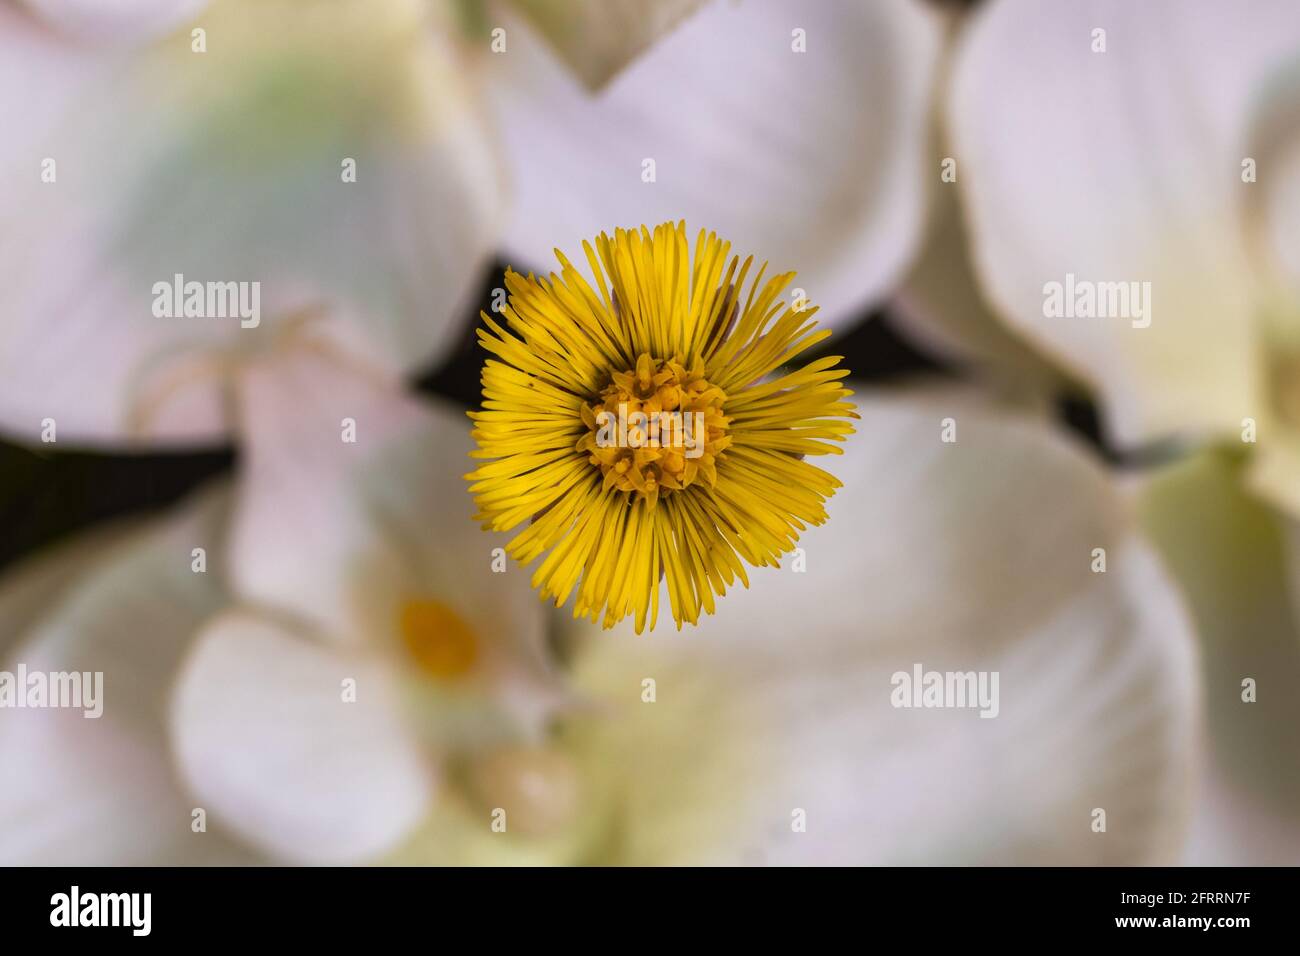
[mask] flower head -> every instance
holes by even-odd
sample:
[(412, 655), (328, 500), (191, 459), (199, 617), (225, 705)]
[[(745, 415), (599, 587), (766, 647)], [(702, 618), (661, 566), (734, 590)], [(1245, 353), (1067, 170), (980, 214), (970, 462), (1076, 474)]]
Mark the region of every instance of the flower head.
[(804, 457), (839, 452), (855, 414), (835, 355), (789, 369), (793, 359), (831, 334), (814, 328), (815, 307), (782, 296), (794, 272), (764, 278), (766, 264), (753, 273), (754, 258), (729, 257), (730, 244), (701, 229), (692, 256), (684, 222), (605, 234), (583, 245), (596, 288), (557, 250), (561, 272), (544, 279), (508, 271), (504, 326), (485, 313), (479, 342), (494, 355), (483, 369), (484, 407), (471, 415), (479, 458), (490, 460), (468, 475), (484, 529), (503, 531), (528, 523), (506, 548), (522, 564), (543, 556), (532, 583), (559, 606), (576, 594), (574, 613), (609, 627), (634, 612), (638, 632), (656, 620), (661, 579), (666, 580), (674, 620), (694, 623), (737, 578), (749, 586), (744, 564), (776, 567), (808, 525), (825, 521), (824, 504), (841, 483)]

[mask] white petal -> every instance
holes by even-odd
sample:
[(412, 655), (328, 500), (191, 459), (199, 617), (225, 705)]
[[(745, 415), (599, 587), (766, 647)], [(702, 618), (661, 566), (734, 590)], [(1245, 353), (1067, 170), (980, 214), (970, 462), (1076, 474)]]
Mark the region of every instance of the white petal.
[[(13, 188), (0, 205), (0, 426), (33, 440), (46, 417), (58, 421), (61, 440), (211, 442), (228, 428), (222, 388), (231, 361), (272, 344), (290, 327), (305, 326), (382, 368), (398, 371), (424, 367), (449, 344), (494, 246), (503, 190), (485, 119), (451, 35), (435, 27), (434, 9), (410, 0), (301, 6), (281, 0), (224, 0), (206, 13), (207, 53), (192, 54), (188, 37), (153, 45), (73, 99), (44, 137), (0, 158)], [(247, 283), (240, 309), (222, 308), (228, 317), (160, 317), (177, 274), (195, 283)], [(56, 160), (56, 182), (41, 181), (43, 158)]]
[[(178, 677), (172, 713), (174, 740), (180, 771), (212, 818), (275, 856), (302, 863), (338, 863), (364, 859), (384, 852), (416, 824), (431, 806), (434, 775), (391, 704), (396, 699), (388, 673), (374, 658), (339, 653), (247, 612), (231, 611), (207, 624)], [(345, 681), (355, 681), (355, 700), (345, 700)]]
[(244, 600), (291, 610), (326, 631), (347, 635), (358, 628), (357, 585), (362, 583), (355, 566), (380, 530), (352, 497), (352, 478), (376, 450), (413, 433), (431, 413), (422, 408), (398, 380), (366, 380), (364, 373), (303, 349), (251, 365), (240, 378), (239, 393), (246, 452), (240, 466), (237, 507), (231, 529), (228, 574), (233, 590)]
[(515, 6), (523, 12), (571, 70), (592, 89), (600, 87), (655, 40), (700, 6), (703, 0), (514, 0)]
[(923, 249), (889, 306), (889, 314), (902, 330), (926, 350), (958, 365), (966, 366), (1005, 387), (1022, 392), (1046, 393), (1061, 384), (1061, 375), (998, 318), (984, 300), (973, 271), (970, 246), (953, 183), (939, 187)]
[[(473, 506), (463, 475), (472, 467), (469, 424), (462, 412), (411, 397), (395, 382), (378, 380), (328, 357), (299, 350), (249, 369), (241, 393), (248, 439), (232, 530), (229, 575), (235, 590), (245, 599), (287, 610), (311, 622), (332, 639), (348, 644), (395, 645), (399, 610), (407, 600), (435, 600), (453, 609), (479, 638), (480, 663), (465, 690), (487, 690), (533, 727), (554, 702), (543, 648), (545, 612), (521, 568), (493, 573), (493, 543), (472, 520)], [(355, 443), (345, 441), (345, 419), (355, 423)]]
[(194, 18), (208, 5), (209, 0), (114, 0), (110, 4), (100, 0), (19, 0), (50, 24), (69, 35), (91, 42), (138, 41), (161, 35)]
[[(509, 54), (490, 61), (501, 70), (495, 91), (518, 199), (507, 244), (518, 265), (551, 269), (554, 247), (581, 256), (581, 241), (611, 228), (686, 218), (690, 230), (711, 229), (732, 242), (734, 251), (770, 261), (777, 271), (798, 270), (797, 284), (822, 310), (819, 317), (833, 324), (855, 315), (886, 292), (904, 271), (921, 237), (929, 169), (926, 148), (931, 91), (940, 42), (938, 18), (911, 0), (870, 3), (815, 2), (793, 6), (773, 0), (752, 0), (743, 4), (719, 3), (702, 10), (665, 37), (593, 99), (549, 60), (537, 42), (513, 34)], [(793, 52), (794, 30), (805, 30), (807, 53)], [(655, 182), (643, 182), (644, 160), (655, 162)]]
[(0, 655), (4, 655), (12, 643), (23, 637), (29, 628), (54, 607), (67, 591), (88, 572), (98, 565), (105, 554), (110, 552), (140, 526), (139, 522), (125, 521), (79, 534), (72, 540), (64, 542), (25, 560), (15, 568), (7, 569), (0, 579), (0, 648)]
[(0, 4), (0, 120), (4, 123), (5, 135), (0, 144), (0, 165), (12, 179), (8, 182), (12, 190), (25, 177), (39, 174), (40, 160), (49, 154), (40, 149), (41, 141), (57, 123), (58, 118), (115, 59), (107, 55), (95, 53), (50, 30), (34, 16), (10, 3)]
[[(1221, 4), (1168, 2), (1129, 3), (1120, 0), (1058, 6), (1022, 0), (989, 3), (972, 24), (952, 76), (949, 118), (981, 278), (1001, 316), (1100, 390), (1108, 425), (1118, 441), (1131, 444), (1174, 432), (1231, 432), (1258, 402), (1254, 324), (1259, 300), (1239, 225), (1248, 185), (1241, 180), (1252, 102), (1272, 70), (1297, 47), (1300, 8), (1283, 0), (1253, 4), (1249, 17)], [(1088, 282), (1150, 283), (1150, 307), (1141, 317), (1067, 318), (1045, 316), (1046, 283), (1066, 283), (1068, 274)], [(1106, 52), (1093, 52), (1096, 30), (1105, 30)]]
[[(619, 781), (626, 806), (625, 859), (637, 862), (900, 863), (1127, 863), (1172, 859), (1186, 819), (1195, 680), (1188, 622), (1176, 594), (1124, 515), (1118, 493), (1089, 457), (1033, 422), (914, 396), (860, 400), (861, 427), (832, 468), (846, 485), (831, 502), (829, 523), (803, 536), (807, 573), (786, 568), (753, 574), (750, 589), (726, 596), (716, 615), (687, 633), (593, 635), (579, 658), (579, 671), (610, 700), (612, 719), (590, 722), (584, 746), (595, 764)], [(920, 665), (927, 671), (998, 673), (998, 716), (981, 719), (978, 709), (911, 709), (891, 706), (892, 677)], [(940, 442), (940, 421), (949, 414), (957, 419), (957, 443)], [(1107, 549), (1107, 572), (1092, 573), (1092, 550)], [(1106, 833), (1091, 831), (1095, 807), (1107, 811)], [(646, 678), (656, 679), (656, 703), (641, 702)], [(807, 832), (791, 831), (797, 809), (806, 812)]]
[(165, 734), (166, 694), (182, 654), (201, 621), (224, 600), (214, 575), (192, 572), (192, 548), (213, 548), (226, 508), (224, 493), (196, 498), (172, 516), (141, 523), (138, 530), (90, 537), (94, 565), (87, 570), (75, 552), (52, 556), (63, 557), (64, 585), (57, 596), (41, 583), (44, 574), (23, 573), (13, 584), (28, 587), (27, 598), (47, 597), (54, 602), (4, 658), (3, 668), (13, 674), (21, 662), (31, 672), (102, 672), (102, 717), (87, 719), (80, 709), (17, 709), (0, 711), (0, 765), (5, 766), (5, 784), (0, 789), (0, 862), (7, 864), (117, 865), (247, 861), (216, 828), (198, 835), (191, 830), (193, 803), (173, 776)]
[[(1196, 812), (1184, 862), (1196, 865), (1294, 865), (1300, 858), (1300, 781), (1293, 769), (1300, 764), (1300, 744), (1294, 730), (1300, 720), (1300, 699), (1293, 690), (1300, 682), (1300, 617), (1298, 564), (1287, 565), (1285, 551), (1288, 539), (1296, 556), (1294, 522), (1288, 522), (1244, 490), (1239, 463), (1222, 454), (1202, 454), (1153, 473), (1141, 496), (1143, 522), (1186, 596), (1194, 616), (1201, 648), (1206, 723), (1198, 769)], [(1247, 680), (1254, 700), (1246, 702)]]

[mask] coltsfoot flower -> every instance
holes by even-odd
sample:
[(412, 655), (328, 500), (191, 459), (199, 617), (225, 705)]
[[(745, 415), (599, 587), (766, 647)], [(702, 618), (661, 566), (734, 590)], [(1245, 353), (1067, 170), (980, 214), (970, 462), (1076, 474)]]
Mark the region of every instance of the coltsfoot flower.
[(841, 485), (835, 477), (805, 460), (808, 455), (838, 454), (856, 416), (835, 355), (792, 368), (789, 363), (831, 334), (814, 326), (815, 307), (784, 294), (794, 272), (764, 278), (766, 264), (753, 273), (754, 257), (729, 256), (731, 244), (701, 229), (691, 253), (684, 222), (604, 234), (582, 245), (596, 282), (594, 288), (558, 249), (561, 272), (544, 279), (508, 271), (504, 325), (485, 313), (479, 342), (494, 355), (483, 367), (483, 410), (471, 412), (478, 448), (472, 456), (489, 460), (468, 476), (483, 528), (501, 532), (526, 525), (505, 547), (523, 565), (542, 557), (531, 583), (559, 607), (575, 596), (574, 613), (609, 627), (633, 613), (638, 633), (657, 619), (660, 583), (665, 580), (674, 620), (694, 624), (737, 579), (749, 587), (744, 564), (776, 567), (808, 525), (825, 521), (824, 503)]

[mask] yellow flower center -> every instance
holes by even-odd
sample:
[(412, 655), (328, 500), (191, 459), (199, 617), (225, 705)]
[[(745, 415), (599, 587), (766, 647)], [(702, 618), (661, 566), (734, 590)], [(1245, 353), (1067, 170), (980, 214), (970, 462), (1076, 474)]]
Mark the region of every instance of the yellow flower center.
[(722, 413), (726, 394), (707, 379), (701, 362), (688, 370), (677, 357), (659, 361), (642, 352), (634, 368), (614, 373), (596, 402), (580, 406), (581, 417), (588, 430), (578, 441), (577, 449), (588, 454), (588, 460), (600, 470), (605, 486), (633, 493), (654, 502), (659, 495), (688, 487), (702, 476), (711, 488), (716, 481), (716, 461), (731, 441), (727, 433), (729, 419)]
[(462, 676), (472, 669), (478, 657), (478, 641), (473, 629), (454, 611), (442, 602), (426, 599), (407, 600), (400, 608), (398, 626), (404, 644), (415, 663), (427, 676), (440, 680), (452, 680)]

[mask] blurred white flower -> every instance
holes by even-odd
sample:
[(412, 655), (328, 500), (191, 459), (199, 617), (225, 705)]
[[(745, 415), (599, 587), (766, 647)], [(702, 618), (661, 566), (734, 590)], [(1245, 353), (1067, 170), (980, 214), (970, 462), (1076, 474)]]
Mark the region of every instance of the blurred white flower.
[[(81, 579), (46, 611), (15, 600), (13, 620), (26, 636), (2, 659), (47, 668), (105, 671), (105, 716), (96, 722), (49, 709), (14, 712), (0, 722), (0, 756), (13, 783), (0, 791), (0, 860), (7, 862), (135, 862), (239, 856), (241, 845), (273, 860), (453, 863), (906, 862), (1147, 862), (1175, 855), (1189, 809), (1189, 752), (1197, 722), (1190, 635), (1179, 601), (1133, 529), (1119, 495), (1100, 469), (1038, 421), (971, 406), (971, 396), (922, 392), (860, 401), (864, 427), (845, 450), (832, 520), (803, 538), (807, 572), (767, 568), (700, 628), (641, 637), (566, 624), (553, 651), (543, 651), (542, 610), (519, 567), (493, 572), (490, 541), (473, 526), (460, 474), (469, 427), (417, 406), (387, 384), (304, 353), (252, 367), (242, 385), (250, 439), (233, 499), (213, 494), (66, 567)], [(999, 716), (984, 720), (973, 710), (899, 710), (890, 705), (893, 673), (925, 669), (1000, 673)], [(959, 441), (940, 442), (939, 421), (961, 402)], [(343, 409), (356, 419), (357, 445), (339, 441)], [(192, 808), (204, 808), (211, 833), (190, 832)], [(192, 548), (207, 548), (209, 572), (191, 572)], [(1109, 555), (1105, 574), (1090, 570), (1097, 547)], [(1094, 810), (1106, 810), (1107, 831), (1093, 832)], [(564, 690), (551, 680), (558, 664), (571, 678)]]
[[(948, 118), (979, 278), (1001, 318), (1098, 390), (1108, 431), (1123, 446), (1169, 438), (1226, 440), (1241, 447), (1250, 418), (1259, 436), (1252, 483), (1279, 503), (1300, 515), (1300, 402), (1295, 384), (1300, 342), (1300, 273), (1293, 252), (1300, 179), (1300, 6), (1281, 0), (1252, 3), (1249, 16), (1224, 3), (1108, 0), (1086, 4), (1046, 5), (1026, 0), (994, 0), (976, 14), (956, 54), (948, 100)], [(1045, 314), (1045, 285), (1070, 277), (1096, 283), (1150, 282), (1149, 327), (1119, 318), (1057, 317)]]
[[(0, 172), (14, 186), (0, 203), (0, 429), (33, 442), (52, 418), (63, 442), (205, 444), (228, 435), (231, 370), (291, 328), (305, 324), (386, 372), (423, 370), (445, 353), (501, 239), (526, 262), (549, 262), (552, 245), (592, 234), (591, 226), (687, 217), (803, 270), (807, 292), (832, 323), (885, 294), (907, 266), (923, 223), (927, 121), (941, 35), (939, 19), (915, 0), (844, 4), (827, 0), (793, 9), (772, 3), (716, 4), (673, 27), (697, 5), (689, 0), (497, 4), (372, 0), (321, 4), (287, 0), (215, 0), (188, 21), (189, 3), (140, 2), (111, 14), (72, 0), (42, 0), (34, 6), (60, 29), (49, 29), (13, 5), (0, 5), (0, 118), (7, 131)], [(262, 320), (252, 329), (230, 319), (155, 316), (154, 285), (183, 281), (259, 283)], [(596, 94), (590, 91), (669, 29), (669, 36)], [(133, 43), (86, 44), (79, 39), (119, 28)], [(202, 27), (205, 53), (195, 53), (190, 26)], [(655, 182), (642, 181), (646, 157), (658, 163)], [(583, 83), (559, 69), (556, 53)]]
[(362, 858), (387, 847), (429, 812), (438, 781), (450, 762), (489, 748), (529, 744), (541, 738), (548, 715), (562, 700), (544, 652), (544, 611), (521, 574), (493, 573), (490, 544), (470, 520), (460, 472), (472, 448), (462, 416), (403, 396), (399, 383), (375, 381), (324, 356), (305, 351), (250, 366), (240, 384), (245, 453), (222, 556), (232, 606), (203, 624), (178, 678), (171, 731), (181, 774), (202, 803), (246, 840), (283, 858), (317, 863)]
[[(1096, 389), (1107, 433), (1127, 448), (1163, 440), (1206, 447), (1138, 480), (1144, 521), (1189, 598), (1204, 656), (1208, 725), (1191, 861), (1204, 863), (1293, 862), (1300, 844), (1297, 804), (1294, 682), (1300, 678), (1300, 629), (1287, 599), (1289, 535), (1291, 603), (1300, 600), (1300, 267), (1295, 256), (1300, 194), (1300, 7), (1283, 0), (1262, 0), (1244, 11), (1208, 0), (1050, 5), (1019, 0), (992, 0), (976, 13), (958, 47), (947, 93), (947, 119), (978, 279), (999, 320)], [(1093, 282), (1150, 282), (1150, 326), (1139, 327), (1121, 317), (1067, 318), (1044, 314), (1045, 286), (1071, 276)], [(1242, 697), (1246, 677), (1270, 689), (1248, 703)], [(1277, 508), (1272, 510), (1246, 494), (1247, 488)]]
[[(16, 828), (0, 839), (0, 859), (35, 859), (75, 859), (92, 862), (187, 859), (212, 849), (198, 837), (186, 845), (190, 810), (176, 810), (182, 792), (245, 843), (284, 860), (319, 862), (373, 856), (427, 814), (446, 763), (469, 752), (536, 740), (547, 713), (561, 700), (542, 648), (544, 611), (521, 574), (493, 574), (489, 544), (472, 521), (461, 475), (471, 446), (464, 416), (407, 398), (397, 382), (378, 380), (301, 346), (245, 366), (238, 389), (247, 442), (234, 495), (209, 493), (178, 516), (109, 546), (62, 604), (29, 580), (13, 593), (15, 627), (23, 629), (36, 601), (57, 607), (11, 654), (33, 667), (105, 671), (105, 718), (76, 725), (63, 712), (22, 710), (0, 723), (0, 750), (20, 777), (1, 799)], [(135, 802), (156, 817), (161, 806), (174, 823), (135, 847), (109, 836), (88, 840), (78, 855), (79, 837), (60, 828), (111, 825), (94, 812), (121, 814)], [(45, 786), (88, 777), (54, 801)], [(168, 747), (176, 754), (177, 776), (166, 767)], [(355, 421), (357, 442), (343, 440)], [(80, 569), (65, 562), (64, 580)]]
[[(443, 7), (406, 0), (322, 4), (277, 0), (216, 0), (202, 13), (206, 52), (196, 53), (184, 28), (139, 49), (79, 46), (6, 6), (0, 8), (0, 63), (20, 53), (0, 95), (5, 128), (21, 131), (0, 158), (6, 180), (15, 184), (0, 203), (0, 425), (29, 441), (53, 418), (61, 442), (161, 441), (192, 444), (220, 440), (230, 426), (227, 393), (230, 368), (303, 322), (384, 370), (410, 371), (438, 355), (477, 285), (496, 239), (504, 187), (470, 66)], [(201, 282), (259, 282), (262, 322), (247, 329), (236, 319), (155, 315), (155, 284), (178, 276)]]

